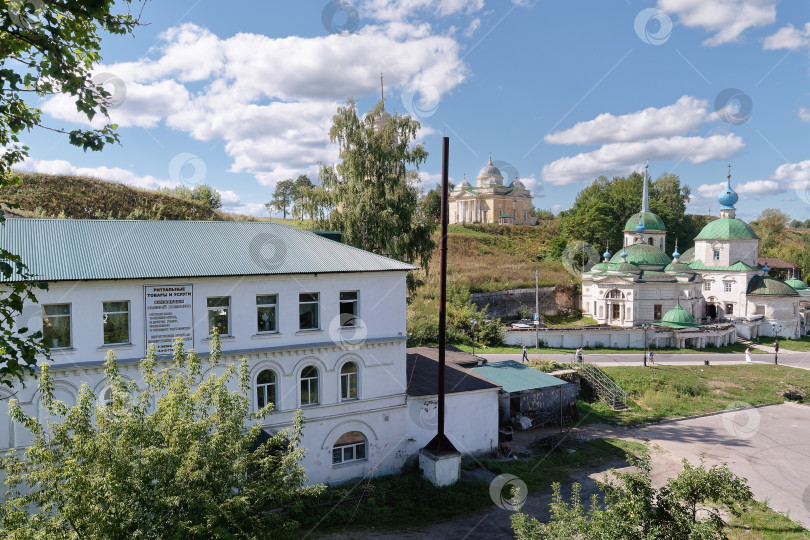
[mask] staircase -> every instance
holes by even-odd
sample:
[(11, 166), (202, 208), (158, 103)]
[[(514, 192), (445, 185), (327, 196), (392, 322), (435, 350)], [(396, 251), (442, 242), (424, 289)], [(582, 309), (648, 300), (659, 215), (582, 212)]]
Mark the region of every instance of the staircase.
[(574, 368), (579, 370), (580, 374), (591, 386), (601, 400), (609, 405), (614, 410), (628, 410), (626, 392), (598, 367), (592, 364), (583, 363), (581, 364), (574, 364)]

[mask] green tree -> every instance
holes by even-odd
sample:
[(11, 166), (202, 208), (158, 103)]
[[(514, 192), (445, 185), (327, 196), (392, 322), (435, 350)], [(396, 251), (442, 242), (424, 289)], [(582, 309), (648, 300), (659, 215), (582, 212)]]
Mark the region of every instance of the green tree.
[[(362, 119), (358, 117), (355, 101), (350, 100), (346, 106), (339, 107), (330, 130), (330, 141), (338, 144), (340, 161), (334, 166), (322, 165), (320, 172), (321, 185), (315, 197), (323, 217), (319, 220), (319, 228), (342, 231), (344, 242), (353, 246), (410, 263), (417, 263), (427, 269), (435, 243), (431, 237), (438, 224), (433, 218), (425, 214), (419, 202), (418, 177), (416, 169), (428, 156), (422, 145), (411, 145), (420, 125), (408, 116), (388, 116), (380, 104)], [(409, 289), (413, 289), (413, 277), (409, 274)]]
[(44, 421), (27, 415), (16, 400), (10, 401), (10, 415), (33, 434), (33, 441), (21, 458), (14, 450), (1, 459), (8, 488), (0, 514), (0, 526), (7, 537), (90, 538), (266, 538), (295, 529), (296, 524), (272, 510), (288, 503), (301, 492), (306, 475), (299, 463), (304, 451), (299, 445), (304, 421), (298, 410), (291, 427), (260, 443), (261, 422), (245, 425), (248, 419), (260, 420), (270, 413), (270, 405), (251, 415), (248, 397), (250, 389), (247, 362), (219, 367), (220, 339), (215, 333), (209, 362), (201, 362), (193, 350), (185, 351), (180, 340), (175, 343), (172, 366), (158, 371), (153, 345), (140, 365), (142, 382), (139, 386), (121, 376), (113, 353), (109, 352), (104, 370), (112, 391), (110, 403), (102, 403), (86, 384), (80, 389), (76, 405), (71, 407), (54, 399), (54, 383), (49, 364), (43, 364), (39, 382), (41, 404), (46, 412)]
[(532, 211), (532, 215), (540, 220), (549, 220), (554, 219), (555, 216), (554, 213), (549, 210), (534, 208)]
[[(20, 142), (21, 135), (38, 127), (67, 135), (70, 143), (85, 150), (101, 150), (105, 144), (118, 142), (115, 126), (109, 123), (101, 128), (65, 130), (44, 125), (39, 105), (43, 98), (56, 94), (72, 96), (78, 111), (91, 120), (97, 115), (107, 116), (112, 95), (91, 77), (93, 66), (100, 60), (101, 34), (129, 34), (139, 25), (138, 18), (119, 9), (112, 13), (113, 0), (101, 0), (90, 3), (73, 0), (53, 2), (13, 0), (0, 2), (0, 149), (0, 187), (19, 183), (22, 178), (13, 174), (12, 169), (29, 155), (29, 148)], [(8, 285), (0, 296), (0, 383), (9, 385), (14, 378), (22, 379), (25, 373), (33, 374), (37, 354), (47, 354), (39, 333), (29, 333), (27, 328), (14, 329), (14, 322), (26, 300), (36, 301), (36, 290), (46, 288), (45, 284), (31, 279), (24, 264), (19, 257), (5, 249), (0, 249), (0, 280)], [(118, 5), (131, 5), (133, 0), (125, 0)], [(5, 219), (0, 210), (0, 223)]]
[[(441, 185), (437, 184), (434, 188), (428, 191), (421, 199), (422, 213), (434, 220), (438, 223), (441, 218)], [(450, 186), (448, 190), (453, 190)]]
[[(702, 463), (696, 467), (683, 459), (684, 470), (659, 490), (652, 488), (649, 456), (644, 456), (639, 460), (630, 460), (637, 470), (633, 472), (612, 472), (612, 478), (598, 484), (603, 496), (602, 505), (597, 495), (593, 495), (587, 510), (581, 501), (581, 490), (579, 484), (574, 484), (571, 501), (567, 503), (561, 495), (559, 483), (554, 483), (550, 522), (544, 524), (519, 511), (512, 516), (512, 527), (518, 540), (573, 538), (586, 538), (596, 540), (642, 540), (727, 539), (724, 529), (725, 525), (717, 506), (725, 506), (736, 516), (753, 500), (753, 495), (745, 480), (737, 477), (725, 465), (706, 468)], [(698, 508), (706, 509), (704, 518), (698, 515)]]
[(313, 204), (312, 202), (314, 185), (306, 175), (299, 175), (294, 183), (290, 194), (293, 204), (293, 213), (299, 215), (302, 222), (306, 213), (312, 217), (314, 212)]
[(221, 194), (216, 189), (209, 185), (205, 184), (201, 184), (194, 187), (191, 193), (191, 199), (202, 202), (213, 210), (218, 210), (222, 208)]
[(271, 212), (274, 210), (279, 211), (283, 213), (283, 218), (286, 219), (288, 209), (293, 200), (293, 194), (295, 183), (292, 179), (288, 179), (278, 182), (274, 191), (272, 200), (264, 205)]
[[(601, 176), (579, 193), (572, 208), (560, 213), (562, 235), (567, 240), (583, 240), (602, 249), (608, 242), (614, 251), (623, 244), (623, 228), (629, 218), (640, 211), (643, 185), (643, 175), (635, 172), (626, 177), (615, 177), (611, 179)], [(672, 174), (663, 174), (649, 185), (650, 201), (650, 210), (661, 217), (668, 229), (666, 251), (671, 252), (677, 239), (681, 251), (691, 246), (698, 231), (690, 218), (686, 217), (685, 211), (690, 195), (689, 186), (681, 186), (679, 176)]]

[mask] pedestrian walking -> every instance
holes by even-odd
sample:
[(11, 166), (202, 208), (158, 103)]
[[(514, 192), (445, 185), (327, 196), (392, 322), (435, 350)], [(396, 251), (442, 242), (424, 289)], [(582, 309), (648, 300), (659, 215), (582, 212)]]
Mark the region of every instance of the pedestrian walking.
[(525, 345), (524, 345), (522, 349), (522, 362), (524, 363), (528, 363), (527, 349)]
[(747, 349), (746, 347), (745, 355), (746, 363), (750, 363), (752, 362), (750, 350), (750, 347), (748, 347)]
[(778, 363), (779, 342), (777, 338), (774, 343), (774, 348), (775, 352), (774, 361), (775, 364), (779, 364)]
[(652, 349), (650, 349), (648, 354), (649, 362), (652, 366), (654, 363), (654, 354)]
[(582, 347), (579, 347), (576, 351), (575, 355), (577, 363), (583, 363), (583, 351)]

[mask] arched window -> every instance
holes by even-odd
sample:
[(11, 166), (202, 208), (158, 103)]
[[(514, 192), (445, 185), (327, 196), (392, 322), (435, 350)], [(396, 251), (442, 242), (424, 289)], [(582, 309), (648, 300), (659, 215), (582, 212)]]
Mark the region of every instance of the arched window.
[(333, 447), (332, 454), (333, 465), (345, 464), (350, 462), (363, 461), (367, 459), (367, 443), (366, 439), (362, 433), (358, 431), (352, 431), (344, 434), (336, 441)]
[(105, 406), (111, 406), (113, 402), (113, 392), (112, 387), (107, 387), (103, 393), (102, 401)]
[(317, 405), (319, 402), (319, 372), (317, 368), (313, 366), (307, 366), (302, 370), (300, 382), (301, 392), (301, 406), (312, 405)]
[(269, 404), (273, 405), (275, 409), (278, 409), (276, 400), (277, 392), (277, 382), (276, 373), (272, 370), (267, 369), (260, 372), (257, 377), (256, 384), (256, 399), (257, 409), (261, 409)]
[(341, 399), (345, 400), (358, 399), (358, 368), (356, 363), (352, 362), (348, 362), (342, 366), (340, 374), (341, 386)]
[(613, 299), (620, 299), (625, 298), (623, 294), (620, 290), (616, 289), (612, 289), (606, 294), (606, 298)]

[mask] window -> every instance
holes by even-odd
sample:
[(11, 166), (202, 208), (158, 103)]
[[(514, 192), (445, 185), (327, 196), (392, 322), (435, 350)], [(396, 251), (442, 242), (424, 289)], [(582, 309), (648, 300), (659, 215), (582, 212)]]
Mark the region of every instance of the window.
[(229, 328), (230, 297), (207, 297), (208, 321), (208, 327), (209, 335), (213, 333), (215, 327), (220, 335), (230, 335)]
[(55, 348), (67, 348), (71, 347), (71, 304), (52, 304), (48, 305), (43, 305), (43, 341), (48, 347)]
[(257, 307), (257, 332), (262, 333), (278, 332), (277, 319), (277, 295), (257, 295), (256, 299)]
[(765, 306), (763, 305), (755, 305), (754, 315), (764, 315), (765, 313)]
[(662, 316), (662, 305), (658, 304), (654, 304), (654, 320), (661, 320)]
[(623, 294), (620, 290), (616, 289), (612, 289), (607, 293), (606, 297), (612, 299), (620, 299), (625, 298)]
[(367, 442), (363, 434), (357, 431), (353, 431), (344, 434), (336, 441), (333, 447), (333, 465), (343, 464), (350, 462), (362, 461), (366, 459)]
[(487, 214), (488, 214), (487, 210), (484, 210), (483, 213), (483, 221), (486, 222), (487, 220)]
[(654, 240), (653, 237), (648, 237), (648, 243), (649, 245), (653, 245)]
[(612, 304), (612, 320), (616, 320), (620, 319), (620, 305), (618, 304)]
[(260, 409), (271, 403), (277, 409), (276, 398), (276, 373), (272, 370), (267, 369), (260, 372), (257, 377), (256, 388), (256, 398), (257, 408)]
[(726, 315), (733, 315), (733, 304), (731, 304), (729, 303), (725, 305), (725, 309)]
[(130, 343), (129, 334), (129, 301), (117, 301), (115, 302), (103, 302), (103, 344), (126, 344)]
[(712, 282), (710, 281), (708, 281), (704, 283), (703, 290), (706, 291), (710, 291), (712, 287)]
[(524, 209), (523, 214), (523, 221), (527, 221), (527, 213)]
[(319, 402), (318, 394), (319, 386), (319, 373), (317, 368), (313, 366), (307, 366), (302, 370), (301, 377), (301, 405), (317, 405)]
[(347, 362), (341, 369), (340, 375), (341, 383), (341, 399), (345, 400), (356, 399), (358, 398), (358, 366), (353, 362)]
[(724, 292), (731, 292), (732, 290), (732, 282), (724, 282)]
[(720, 251), (715, 249), (714, 251), (713, 249), (713, 260), (720, 260)]
[(357, 318), (358, 314), (358, 291), (340, 292), (340, 327), (355, 327), (360, 322)]
[(299, 293), (299, 328), (302, 330), (319, 329), (319, 293)]
[(112, 387), (108, 387), (103, 393), (102, 401), (104, 405), (108, 407), (112, 405), (113, 401), (113, 392)]

